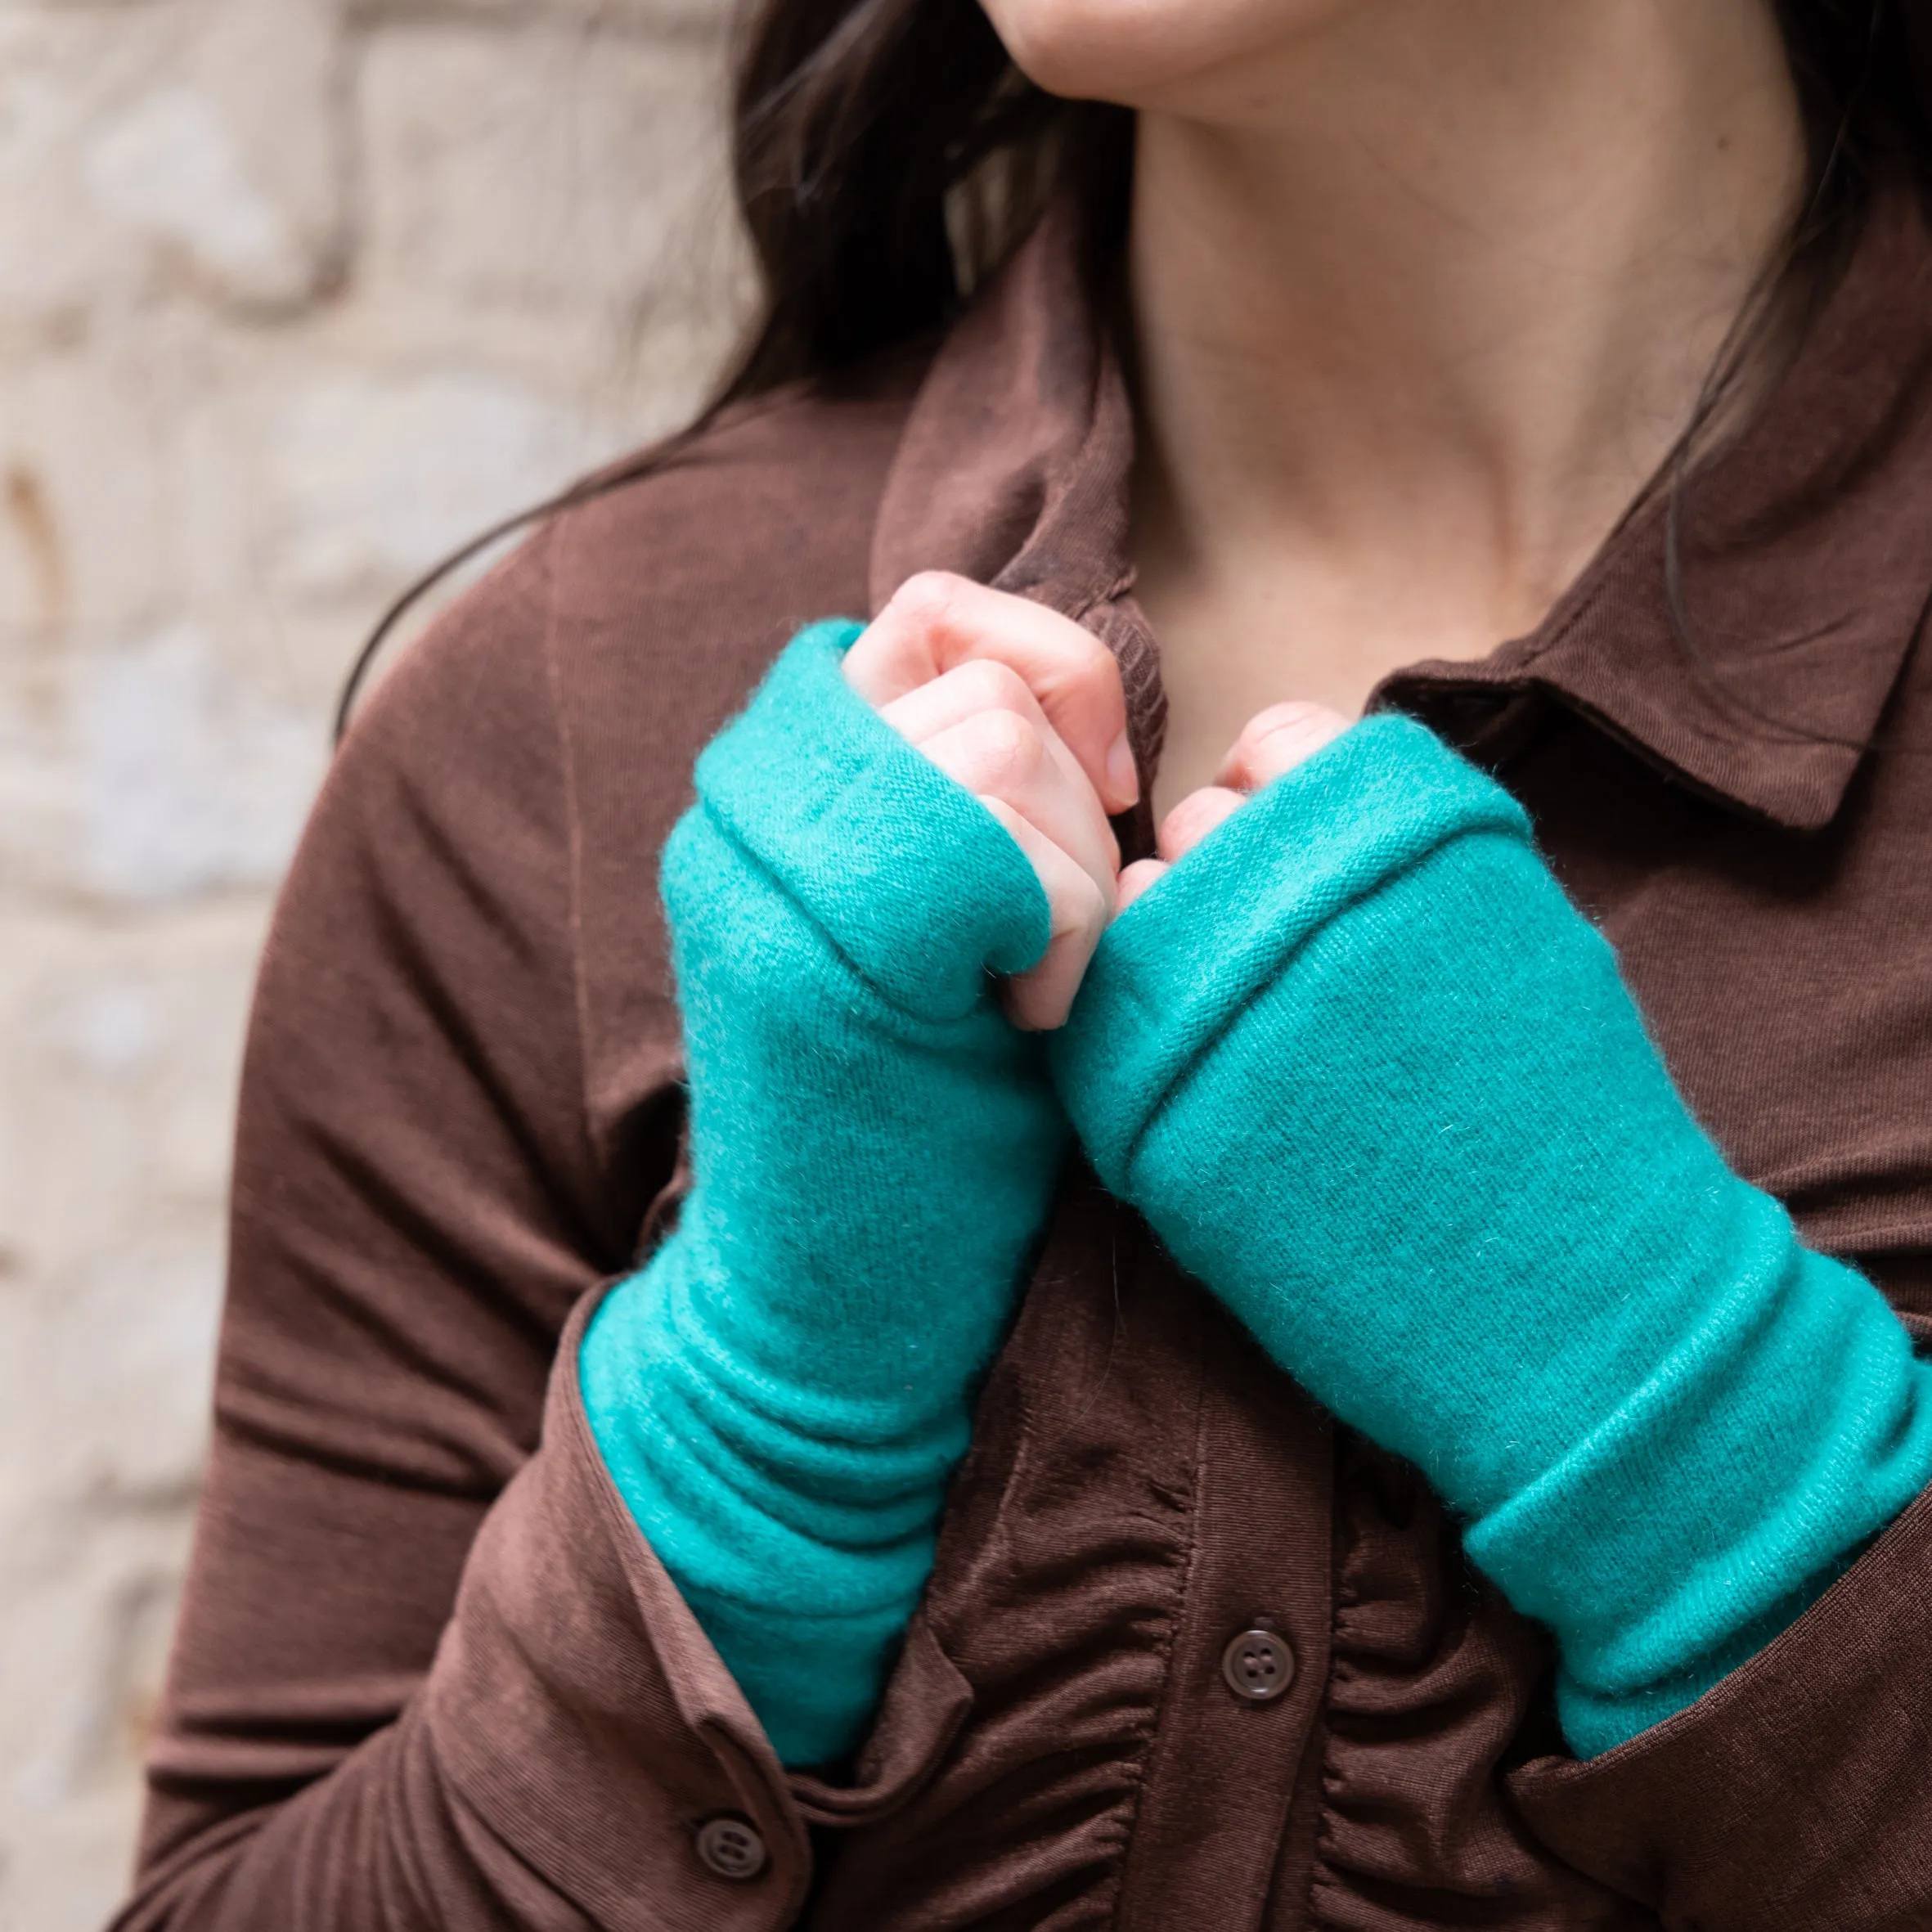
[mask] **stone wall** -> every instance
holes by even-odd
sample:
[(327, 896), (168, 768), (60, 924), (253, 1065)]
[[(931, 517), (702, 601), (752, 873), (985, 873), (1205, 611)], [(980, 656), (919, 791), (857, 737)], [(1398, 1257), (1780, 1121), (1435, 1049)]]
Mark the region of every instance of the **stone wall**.
[(401, 583), (468, 532), (681, 418), (715, 369), (743, 301), (743, 270), (721, 183), (722, 0), (0, 0), (0, 1929), (75, 1932), (100, 1925), (123, 1883), (138, 1798), (137, 1765), (162, 1667), (203, 1449), (237, 1047), (269, 900), (326, 757), (326, 715), (359, 633)]

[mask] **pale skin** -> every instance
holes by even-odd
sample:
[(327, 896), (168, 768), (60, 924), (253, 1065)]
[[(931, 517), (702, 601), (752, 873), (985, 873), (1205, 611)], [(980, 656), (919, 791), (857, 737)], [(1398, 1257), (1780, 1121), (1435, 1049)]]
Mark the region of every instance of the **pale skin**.
[(1036, 867), (1053, 910), (1053, 947), (1004, 991), (1013, 1018), (1032, 1028), (1060, 1024), (1106, 921), (1256, 791), (1345, 730), (1389, 672), (1417, 660), (1477, 658), (1538, 623), (1665, 461), (1803, 191), (1803, 124), (1769, 0), (983, 0), (1016, 63), (1050, 91), (1137, 110), (1136, 164), (1126, 267), (1139, 438), (1133, 540), (1138, 596), (1158, 637), (1170, 724), (1155, 790), (1159, 856), (1120, 872), (1107, 818), (1136, 796), (1113, 661), (1081, 627), (1022, 600), (930, 573), (905, 585), (848, 655), (854, 689), (1005, 822)]

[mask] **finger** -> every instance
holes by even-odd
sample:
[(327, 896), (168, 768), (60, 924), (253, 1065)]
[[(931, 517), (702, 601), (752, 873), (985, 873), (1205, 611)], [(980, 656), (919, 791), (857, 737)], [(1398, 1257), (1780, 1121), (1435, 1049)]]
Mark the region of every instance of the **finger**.
[(1082, 771), (1063, 765), (1054, 755), (1048, 728), (1013, 711), (995, 708), (975, 712), (923, 741), (920, 752), (975, 796), (1000, 800), (1080, 866), (1111, 903), (1118, 862), (1118, 847), (1107, 818)]
[[(1093, 788), (1083, 768), (1019, 674), (996, 659), (973, 659), (879, 707), (879, 715), (919, 749), (943, 731), (986, 711), (1006, 710), (1026, 719), (1041, 736), (1072, 783), (1092, 793)], [(1106, 807), (1095, 793), (1094, 808), (1104, 818)]]
[[(1091, 864), (1098, 882), (1101, 866), (1110, 884), (1119, 853), (1103, 806), (1081, 768), (1022, 680), (1011, 667), (993, 659), (977, 659), (964, 664), (880, 708), (880, 716), (929, 757), (934, 741), (945, 738), (946, 751), (936, 762), (971, 790), (995, 793), (1030, 815), (1031, 806), (1007, 788), (1000, 767), (1008, 758), (1031, 767), (1034, 748), (1025, 735), (1029, 729), (1044, 745), (1063, 781), (1049, 802), (1037, 794), (1051, 785), (1050, 775), (1042, 774), (1033, 798), (1050, 811), (1051, 821), (1036, 820), (1047, 836)], [(1001, 710), (1023, 720), (1025, 730), (994, 722), (950, 736), (956, 728)]]
[(1209, 786), (1189, 793), (1176, 803), (1162, 820), (1157, 838), (1157, 850), (1161, 858), (1172, 863), (1199, 843), (1246, 802), (1245, 793), (1222, 786)]
[(1136, 861), (1124, 869), (1119, 877), (1116, 901), (1117, 916), (1159, 879), (1169, 868), (1166, 861), (1150, 857)]
[(1033, 968), (1004, 982), (1000, 1000), (1014, 1024), (1027, 1030), (1048, 1031), (1064, 1023), (1084, 973), (1113, 908), (1112, 879), (1103, 892), (1084, 868), (1000, 798), (987, 798), (982, 802), (1004, 824), (1031, 864), (1049, 900), (1050, 937), (1046, 951)]
[(1350, 720), (1327, 707), (1301, 701), (1289, 701), (1266, 708), (1250, 719), (1215, 774), (1216, 784), (1244, 792), (1258, 791), (1295, 767), (1350, 728)]
[(869, 703), (882, 708), (966, 661), (982, 657), (1006, 664), (1022, 679), (1077, 760), (1109, 813), (1126, 810), (1139, 797), (1139, 782), (1126, 735), (1126, 705), (1117, 663), (1100, 640), (1072, 620), (1024, 597), (995, 591), (948, 573), (928, 572), (908, 579), (847, 653), (843, 664), (848, 683)]

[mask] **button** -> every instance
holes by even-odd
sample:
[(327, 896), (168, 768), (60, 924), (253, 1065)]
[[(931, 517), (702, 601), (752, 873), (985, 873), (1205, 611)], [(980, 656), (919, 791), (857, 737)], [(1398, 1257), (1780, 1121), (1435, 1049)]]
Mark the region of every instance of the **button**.
[(738, 1817), (721, 1817), (707, 1821), (696, 1833), (696, 1849), (700, 1862), (713, 1874), (729, 1881), (744, 1881), (756, 1878), (765, 1868), (769, 1857), (762, 1835), (749, 1823)]
[(1221, 1672), (1229, 1688), (1242, 1701), (1258, 1702), (1271, 1701), (1287, 1691), (1295, 1676), (1295, 1659), (1287, 1642), (1272, 1631), (1254, 1627), (1236, 1636), (1224, 1649)]

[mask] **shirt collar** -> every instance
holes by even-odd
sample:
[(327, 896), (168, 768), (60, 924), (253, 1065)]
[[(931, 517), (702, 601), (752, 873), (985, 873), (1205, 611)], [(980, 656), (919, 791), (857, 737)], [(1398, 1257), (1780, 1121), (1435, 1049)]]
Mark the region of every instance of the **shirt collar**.
[[(1654, 497), (1625, 521), (1536, 630), (1475, 663), (1419, 663), (1386, 679), (1372, 701), (1427, 711), (1444, 697), (1482, 690), (1547, 693), (1707, 796), (1795, 830), (1829, 822), (1871, 739), (1932, 595), (1932, 240), (1917, 195), (1901, 180), (1883, 187), (1849, 263), (1795, 355), (1744, 431), (1682, 484), (1676, 506), (1678, 609), (1668, 591), (1669, 496)], [(1155, 645), (1132, 600), (1127, 547), (1134, 425), (1125, 380), (1081, 272), (1077, 218), (1058, 204), (946, 339), (915, 401), (883, 497), (870, 559), (874, 609), (915, 569), (941, 567), (1031, 595), (1094, 627), (1121, 656), (1143, 766), (1157, 758), (1163, 713)]]

